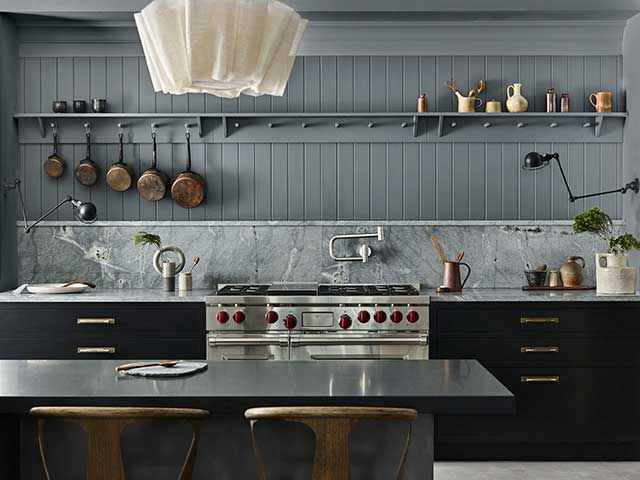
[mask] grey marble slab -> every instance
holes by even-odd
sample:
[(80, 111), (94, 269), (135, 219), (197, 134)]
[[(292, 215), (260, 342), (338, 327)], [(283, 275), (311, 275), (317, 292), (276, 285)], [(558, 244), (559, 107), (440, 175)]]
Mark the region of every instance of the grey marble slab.
[(80, 362), (69, 360), (1, 360), (0, 365), (0, 412), (23, 412), (35, 405), (132, 406), (179, 406), (202, 407), (217, 412), (241, 412), (246, 408), (258, 405), (356, 405), (410, 407), (425, 413), (460, 414), (481, 413), (512, 413), (515, 409), (515, 396), (476, 360), (410, 360), (401, 362), (381, 360), (307, 362), (303, 361), (274, 361), (208, 362), (207, 370), (188, 377), (154, 379), (127, 376), (114, 372), (114, 368), (123, 362), (108, 360), (91, 360)]
[[(164, 244), (172, 244), (181, 247), (189, 259), (200, 255), (201, 262), (194, 272), (194, 288), (211, 289), (218, 283), (245, 282), (298, 281), (372, 283), (411, 282), (436, 288), (441, 282), (441, 265), (429, 237), (435, 233), (449, 257), (455, 257), (460, 250), (465, 250), (465, 260), (473, 268), (467, 288), (515, 288), (523, 286), (525, 265), (546, 263), (550, 269), (559, 267), (568, 255), (582, 255), (586, 260), (585, 283), (594, 284), (594, 253), (605, 248), (594, 236), (573, 234), (570, 225), (386, 225), (384, 242), (369, 241), (374, 254), (369, 263), (332, 261), (328, 253), (329, 238), (335, 234), (374, 230), (373, 226), (307, 225), (249, 225), (170, 226), (45, 226), (37, 228), (27, 235), (18, 229), (18, 262), (20, 283), (36, 283), (67, 281), (82, 279), (93, 281), (103, 288), (161, 288), (161, 278), (151, 266), (154, 247), (134, 247), (133, 236), (140, 230), (146, 230), (160, 235)], [(357, 241), (337, 242), (338, 254), (355, 255), (361, 242)]]

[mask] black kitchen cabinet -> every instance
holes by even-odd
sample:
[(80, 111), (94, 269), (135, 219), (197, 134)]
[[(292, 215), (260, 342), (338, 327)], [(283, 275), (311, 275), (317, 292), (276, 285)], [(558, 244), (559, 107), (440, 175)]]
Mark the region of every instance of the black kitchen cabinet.
[(0, 304), (0, 359), (95, 359), (99, 358), (128, 359), (161, 359), (165, 358), (202, 359), (206, 358), (205, 345), (205, 308), (203, 303), (58, 303), (32, 305), (16, 304)]
[(573, 460), (583, 459), (640, 460), (640, 315), (640, 306), (635, 303), (492, 303), (432, 304), (430, 353), (432, 358), (476, 358), (516, 395), (517, 413), (512, 416), (440, 416), (436, 422), (436, 458), (442, 460)]

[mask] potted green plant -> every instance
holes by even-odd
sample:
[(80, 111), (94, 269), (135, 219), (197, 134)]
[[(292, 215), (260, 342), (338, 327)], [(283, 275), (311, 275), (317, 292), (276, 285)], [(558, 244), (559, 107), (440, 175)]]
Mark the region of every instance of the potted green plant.
[(640, 249), (640, 243), (634, 236), (629, 233), (616, 234), (612, 221), (609, 215), (597, 207), (593, 208), (574, 217), (573, 229), (574, 233), (592, 233), (607, 242), (608, 249), (607, 253), (596, 253), (596, 277), (597, 293), (602, 294), (636, 294), (637, 268), (628, 266), (628, 251)]

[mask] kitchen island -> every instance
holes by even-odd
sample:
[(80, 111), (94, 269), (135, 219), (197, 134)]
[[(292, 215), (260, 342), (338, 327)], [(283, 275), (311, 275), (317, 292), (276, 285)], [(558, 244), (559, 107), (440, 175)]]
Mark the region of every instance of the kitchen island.
[[(77, 361), (0, 360), (0, 413), (2, 417), (2, 456), (0, 478), (41, 479), (37, 456), (33, 420), (25, 416), (30, 408), (37, 405), (198, 407), (210, 410), (214, 415), (206, 422), (195, 479), (216, 478), (256, 478), (247, 426), (242, 416), (245, 409), (252, 406), (285, 405), (353, 405), (411, 407), (420, 411), (408, 460), (407, 478), (431, 479), (433, 460), (433, 414), (508, 414), (515, 411), (515, 398), (507, 389), (476, 361), (466, 360), (311, 362), (209, 362), (207, 371), (187, 377), (160, 379), (133, 377), (115, 373), (113, 368), (121, 362), (103, 360)], [(357, 438), (364, 441), (353, 441), (354, 478), (381, 479), (394, 468), (404, 431), (401, 425), (372, 425), (363, 425)], [(132, 438), (124, 438), (124, 448), (131, 446), (135, 455), (125, 453), (125, 465), (134, 471), (143, 471), (145, 454), (151, 440), (155, 451), (166, 452), (154, 460), (155, 469), (162, 463), (169, 470), (177, 465), (186, 445), (186, 430), (174, 431), (150, 425), (131, 429)], [(269, 425), (268, 431), (263, 432), (266, 458), (274, 458), (272, 468), (283, 472), (290, 468), (290, 461), (311, 461), (308, 432), (292, 426)], [(82, 451), (82, 437), (67, 425), (53, 425), (47, 438), (59, 446), (71, 441), (74, 446), (57, 447), (55, 457), (67, 452)], [(74, 457), (65, 463), (51, 458), (53, 467), (82, 471), (82, 462)], [(387, 466), (369, 463), (373, 446), (386, 454), (381, 456)], [(62, 478), (77, 478), (66, 470)], [(20, 453), (11, 446), (20, 443)]]

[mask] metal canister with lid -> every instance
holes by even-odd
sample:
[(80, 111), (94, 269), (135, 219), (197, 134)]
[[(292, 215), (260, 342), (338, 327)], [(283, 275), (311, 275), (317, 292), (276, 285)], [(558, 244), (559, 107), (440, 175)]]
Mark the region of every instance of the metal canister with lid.
[(546, 112), (556, 112), (556, 109), (557, 95), (554, 88), (551, 88), (547, 91), (546, 96)]
[(425, 94), (421, 94), (418, 96), (417, 103), (417, 112), (427, 112), (427, 99)]
[(569, 97), (568, 93), (562, 93), (560, 100), (560, 104), (561, 112), (565, 113), (570, 111)]

